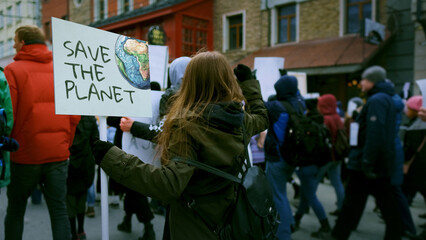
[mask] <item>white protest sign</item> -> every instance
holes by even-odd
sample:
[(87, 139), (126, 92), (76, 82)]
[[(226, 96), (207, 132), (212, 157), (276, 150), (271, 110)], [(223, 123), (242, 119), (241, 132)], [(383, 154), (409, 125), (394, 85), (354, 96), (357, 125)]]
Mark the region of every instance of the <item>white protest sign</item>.
[[(123, 132), (122, 143), (122, 149), (127, 153), (137, 156), (141, 160), (146, 163), (152, 164), (160, 167), (160, 161), (155, 161), (159, 159), (154, 159), (156, 156), (155, 144), (150, 141), (134, 137), (131, 133), (127, 132)], [(158, 91), (151, 91), (152, 113), (152, 118), (133, 118), (133, 120), (154, 125), (158, 123), (159, 113), (159, 108), (161, 97), (164, 92)]]
[(150, 77), (148, 51), (148, 44), (144, 41), (74, 23), (52, 17), (52, 25), (54, 72), (55, 100), (55, 114), (114, 116), (151, 117)]
[(260, 83), (261, 87), (261, 91), (264, 101), (267, 101), (268, 97), (277, 93), (274, 88), (274, 85), (280, 77), (279, 69), (284, 68), (284, 58), (278, 57), (256, 57), (254, 60), (254, 69), (256, 69), (256, 76)]
[(165, 89), (167, 86), (167, 77), (168, 73), (167, 69), (168, 65), (168, 46), (151, 45), (150, 44), (148, 48), (149, 52), (149, 56), (150, 74), (150, 81), (154, 81), (159, 83), (161, 87), (161, 89)]
[(422, 104), (423, 108), (426, 108), (426, 79), (421, 79), (416, 81), (419, 87), (422, 94), (422, 98), (423, 98)]
[(307, 94), (307, 76), (305, 72), (287, 72), (287, 75), (291, 76), (295, 76), (297, 78), (298, 82), (298, 88), (300, 92), (301, 95), (303, 96)]

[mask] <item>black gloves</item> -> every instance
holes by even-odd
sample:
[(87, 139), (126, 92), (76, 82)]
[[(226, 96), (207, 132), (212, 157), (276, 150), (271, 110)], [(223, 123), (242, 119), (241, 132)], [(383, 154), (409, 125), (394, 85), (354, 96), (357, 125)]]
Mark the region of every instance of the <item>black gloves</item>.
[(100, 165), (101, 162), (108, 150), (114, 146), (115, 145), (111, 143), (106, 141), (96, 140), (93, 145), (92, 148), (92, 152), (94, 156), (95, 160), (95, 164)]
[(251, 69), (247, 66), (239, 63), (237, 67), (233, 69), (234, 73), (236, 76), (239, 82), (244, 82), (245, 80), (249, 80), (253, 79), (253, 77)]
[(15, 139), (7, 137), (2, 137), (0, 147), (1, 151), (2, 150), (13, 152), (17, 151), (19, 147), (19, 145), (17, 141)]

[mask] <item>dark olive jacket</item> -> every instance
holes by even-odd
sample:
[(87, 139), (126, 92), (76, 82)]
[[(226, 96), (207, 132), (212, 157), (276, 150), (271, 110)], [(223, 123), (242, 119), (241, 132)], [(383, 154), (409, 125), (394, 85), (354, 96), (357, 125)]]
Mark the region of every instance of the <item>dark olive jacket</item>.
[[(214, 234), (197, 214), (187, 204), (187, 199), (194, 200), (201, 214), (217, 224), (223, 223), (225, 219), (225, 212), (235, 200), (235, 184), (227, 180), (195, 168), (186, 164), (173, 161), (159, 168), (149, 164), (145, 164), (136, 157), (125, 153), (117, 147), (112, 147), (107, 153), (101, 162), (101, 166), (107, 174), (117, 181), (132, 189), (150, 197), (168, 202), (170, 206), (169, 223), (171, 239), (218, 239), (218, 236)], [(243, 112), (241, 103), (232, 102), (209, 105), (203, 118), (193, 123), (188, 127), (184, 129), (188, 136), (187, 141), (179, 142), (171, 135), (170, 144), (167, 150), (171, 153), (171, 157), (185, 155), (178, 151), (183, 144), (187, 147), (186, 155), (193, 159), (207, 164), (237, 176), (238, 172), (241, 168), (244, 152), (242, 125), (243, 121), (246, 130), (247, 144), (250, 137), (268, 128), (268, 117), (262, 99), (258, 80), (247, 80), (240, 84), (248, 104)]]

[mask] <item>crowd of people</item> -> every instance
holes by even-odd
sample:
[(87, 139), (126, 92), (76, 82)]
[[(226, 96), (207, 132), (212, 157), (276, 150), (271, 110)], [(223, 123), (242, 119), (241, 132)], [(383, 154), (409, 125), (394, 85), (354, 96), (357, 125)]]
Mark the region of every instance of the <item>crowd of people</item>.
[[(426, 198), (426, 146), (426, 109), (422, 107), (422, 97), (417, 95), (404, 100), (396, 93), (392, 82), (386, 78), (386, 70), (379, 66), (370, 66), (362, 72), (361, 88), (366, 100), (354, 98), (355, 108), (344, 116), (335, 95), (325, 94), (313, 99), (305, 99), (300, 93), (296, 77), (287, 75), (285, 71), (279, 71), (282, 75), (275, 83), (276, 94), (264, 101), (254, 73), (244, 64), (232, 69), (226, 58), (219, 53), (206, 51), (197, 53), (194, 57), (179, 57), (170, 64), (170, 86), (162, 96), (159, 106), (159, 120), (155, 125), (135, 121), (128, 117), (108, 117), (108, 125), (116, 129), (113, 143), (100, 140), (95, 116), (55, 115), (52, 52), (46, 47), (44, 33), (34, 25), (16, 28), (14, 40), (16, 52), (15, 60), (0, 73), (0, 122), (2, 147), (0, 188), (7, 186), (7, 212), (4, 222), (5, 240), (22, 239), (27, 201), (36, 187), (40, 189), (46, 201), (51, 221), (52, 239), (59, 240), (69, 239), (80, 240), (87, 238), (84, 228), (85, 214), (93, 218), (95, 164), (102, 168), (110, 178), (110, 185), (124, 195), (124, 218), (116, 229), (130, 233), (132, 214), (145, 226), (141, 240), (156, 239), (151, 221), (154, 217), (147, 196), (166, 208), (163, 239), (229, 239), (218, 235), (216, 230), (222, 227), (236, 199), (236, 185), (232, 182), (201, 170), (177, 159), (189, 159), (201, 162), (236, 176), (244, 172), (244, 144), (253, 136), (253, 162), (263, 167), (272, 190), (274, 203), (280, 220), (278, 229), (270, 239), (289, 240), (302, 224), (302, 217), (311, 208), (319, 222), (319, 229), (311, 234), (311, 238), (347, 240), (359, 224), (369, 195), (374, 195), (378, 209), (386, 225), (384, 239), (426, 239), (426, 232), (418, 234), (409, 207), (416, 193), (420, 191)], [(329, 133), (330, 147), (329, 159), (318, 155), (297, 164), (290, 164), (289, 154), (280, 150), (282, 144), (289, 144), (278, 129), (288, 129), (293, 114), (300, 114), (325, 127)], [(121, 149), (123, 131), (156, 144), (160, 166), (146, 163)], [(337, 216), (336, 224), (332, 226), (317, 193), (318, 186), (326, 175), (336, 192), (336, 210), (328, 214)], [(296, 212), (292, 211), (287, 193), (287, 182), (295, 186), (294, 176), (300, 180), (300, 199)], [(337, 155), (336, 144), (343, 131), (352, 147), (346, 156)]]

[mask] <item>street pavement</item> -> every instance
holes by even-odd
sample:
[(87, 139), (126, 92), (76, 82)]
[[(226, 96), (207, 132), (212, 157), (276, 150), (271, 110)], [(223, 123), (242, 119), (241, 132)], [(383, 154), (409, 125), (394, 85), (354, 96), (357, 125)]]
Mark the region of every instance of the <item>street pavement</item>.
[[(24, 229), (23, 240), (47, 240), (52, 239), (50, 223), (47, 207), (44, 200), (38, 205), (32, 204), (29, 198), (26, 212)], [(378, 240), (383, 239), (385, 225), (381, 219), (373, 212), (374, 204), (374, 197), (369, 197), (363, 216), (357, 230), (351, 234), (350, 240)], [(117, 230), (116, 226), (121, 222), (124, 215), (123, 207), (123, 203), (121, 200), (119, 209), (109, 208), (109, 240), (136, 240), (142, 236), (143, 229), (143, 225), (137, 221), (136, 216), (132, 217), (132, 233), (124, 233)], [(320, 226), (318, 221), (312, 210), (301, 219), (300, 229), (292, 235), (293, 240), (302, 240), (311, 239), (310, 233), (317, 230)], [(95, 218), (85, 218), (85, 229), (88, 240), (102, 240), (100, 208), (100, 204), (97, 204), (95, 208), (96, 214)], [(328, 213), (335, 210), (335, 194), (330, 182), (326, 181), (320, 185), (318, 191), (318, 197), (325, 209), (326, 213)], [(414, 200), (412, 205), (411, 210), (418, 232), (422, 230), (418, 225), (426, 222), (426, 219), (419, 219), (418, 214), (426, 213), (425, 202), (419, 193)], [(6, 189), (2, 188), (0, 194), (0, 240), (4, 238), (4, 229), (3, 220), (5, 216), (6, 208), (7, 204)], [(164, 223), (164, 216), (159, 215), (155, 215), (153, 222), (157, 240), (162, 239), (162, 235)], [(290, 185), (287, 184), (290, 202), (296, 204), (293, 198), (293, 191)], [(336, 217), (328, 215), (331, 226), (335, 224)], [(292, 205), (293, 211), (297, 210)]]

